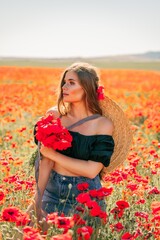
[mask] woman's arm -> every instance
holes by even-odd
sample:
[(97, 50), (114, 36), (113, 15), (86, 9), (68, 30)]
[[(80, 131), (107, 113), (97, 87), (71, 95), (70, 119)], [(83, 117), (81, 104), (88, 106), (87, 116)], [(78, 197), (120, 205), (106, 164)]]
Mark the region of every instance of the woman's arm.
[(45, 157), (44, 156), (40, 162), (39, 169), (38, 185), (38, 188), (40, 192), (41, 198), (42, 198), (45, 189), (49, 179), (50, 173), (54, 165), (54, 162), (49, 159)]
[(31, 217), (33, 213), (33, 211), (36, 211), (37, 222), (39, 222), (43, 216), (44, 215), (41, 209), (42, 201), (43, 194), (49, 179), (50, 173), (54, 165), (54, 162), (49, 159), (48, 159), (45, 157), (44, 156), (40, 162), (39, 169), (39, 175), (38, 179), (37, 188), (35, 193), (33, 202), (31, 203), (27, 209), (27, 212)]
[(93, 178), (100, 172), (103, 167), (103, 164), (99, 162), (95, 162), (90, 160), (86, 161), (69, 157), (57, 152), (51, 148), (48, 148), (44, 146), (41, 146), (40, 153), (41, 151), (42, 155), (46, 157), (55, 162), (67, 170), (79, 176), (82, 176), (87, 177), (92, 179)]

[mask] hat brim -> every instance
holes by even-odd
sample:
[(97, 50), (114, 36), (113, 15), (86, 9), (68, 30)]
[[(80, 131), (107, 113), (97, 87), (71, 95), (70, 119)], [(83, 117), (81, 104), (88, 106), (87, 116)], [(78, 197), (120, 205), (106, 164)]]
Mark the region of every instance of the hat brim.
[(133, 136), (130, 124), (128, 119), (123, 111), (119, 105), (111, 99), (105, 96), (104, 100), (100, 100), (100, 108), (101, 106), (103, 116), (107, 117), (108, 118), (112, 121), (114, 126), (113, 137), (115, 145), (114, 147), (114, 151), (110, 160), (110, 163), (108, 167), (104, 167), (101, 172), (102, 177), (108, 173), (114, 170), (123, 163), (126, 159), (129, 152), (132, 141)]

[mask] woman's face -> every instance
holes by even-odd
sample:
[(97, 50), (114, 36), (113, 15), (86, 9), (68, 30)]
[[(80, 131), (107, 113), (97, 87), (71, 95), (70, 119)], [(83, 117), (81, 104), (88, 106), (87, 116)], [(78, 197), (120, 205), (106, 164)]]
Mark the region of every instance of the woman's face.
[(79, 80), (77, 74), (73, 71), (68, 71), (65, 76), (64, 81), (65, 82), (63, 86), (62, 87), (63, 101), (66, 102), (72, 103), (77, 102), (83, 101), (84, 99), (85, 93), (82, 87), (79, 82)]

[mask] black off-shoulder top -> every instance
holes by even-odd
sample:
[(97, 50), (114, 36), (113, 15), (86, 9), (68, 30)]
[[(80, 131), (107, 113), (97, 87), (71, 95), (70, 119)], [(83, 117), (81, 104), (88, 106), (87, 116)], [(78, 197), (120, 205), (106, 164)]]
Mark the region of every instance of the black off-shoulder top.
[[(56, 150), (59, 152), (65, 155), (70, 157), (88, 161), (89, 160), (91, 160), (97, 162), (101, 162), (105, 167), (109, 166), (110, 160), (111, 157), (114, 150), (114, 141), (112, 136), (108, 135), (100, 135), (102, 134), (96, 135), (84, 135), (78, 132), (70, 131), (69, 129), (69, 131), (73, 138), (71, 147), (65, 150)], [(36, 144), (38, 143), (37, 139), (35, 137), (34, 139)], [(34, 137), (36, 132), (35, 127), (34, 129)]]
[(83, 160), (91, 160), (96, 162), (100, 162), (106, 167), (109, 165), (110, 161), (114, 148), (114, 141), (111, 135), (85, 135), (78, 133), (80, 132), (69, 131), (73, 138), (72, 145), (71, 147), (65, 150), (59, 151), (58, 152), (70, 157), (77, 158)]

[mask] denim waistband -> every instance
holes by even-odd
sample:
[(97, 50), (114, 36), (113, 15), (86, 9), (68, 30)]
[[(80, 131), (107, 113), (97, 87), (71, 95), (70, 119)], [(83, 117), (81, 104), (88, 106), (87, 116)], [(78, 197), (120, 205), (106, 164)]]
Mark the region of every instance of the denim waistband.
[(53, 170), (52, 170), (51, 174), (54, 179), (56, 179), (60, 182), (65, 182), (63, 181), (69, 182), (75, 184), (80, 182), (84, 182), (87, 181), (85, 182), (96, 180), (100, 180), (98, 174), (94, 179), (86, 178), (88, 177), (78, 176), (69, 176), (63, 175), (58, 173)]

